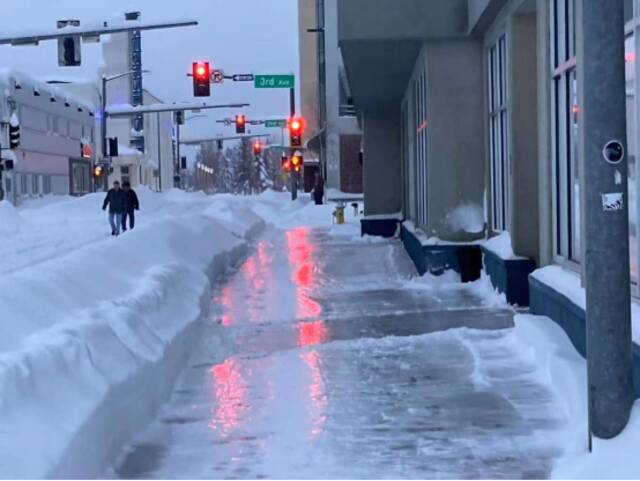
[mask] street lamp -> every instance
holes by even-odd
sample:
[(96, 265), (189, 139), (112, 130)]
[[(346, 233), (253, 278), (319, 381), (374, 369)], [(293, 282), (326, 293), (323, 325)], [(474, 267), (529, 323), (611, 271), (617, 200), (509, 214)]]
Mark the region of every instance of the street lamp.
[[(135, 71), (130, 71), (110, 76), (103, 76), (102, 79), (101, 110), (101, 127), (102, 149), (102, 155), (104, 160), (108, 157), (107, 148), (107, 117), (106, 113), (107, 103), (107, 83), (113, 81), (135, 74)], [(150, 71), (143, 69), (141, 73), (150, 73)]]

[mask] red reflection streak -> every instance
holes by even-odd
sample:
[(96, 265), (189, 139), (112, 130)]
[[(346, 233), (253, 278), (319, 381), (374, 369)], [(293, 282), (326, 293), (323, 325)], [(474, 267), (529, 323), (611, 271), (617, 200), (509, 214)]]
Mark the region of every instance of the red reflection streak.
[(317, 345), (326, 341), (328, 337), (328, 330), (324, 321), (318, 321), (316, 322), (301, 322), (297, 324), (298, 334), (298, 345), (302, 347)]
[(214, 366), (211, 370), (215, 384), (214, 391), (217, 402), (217, 406), (209, 425), (211, 429), (220, 431), (223, 436), (227, 435), (240, 423), (242, 414), (247, 410), (246, 399), (247, 390), (245, 382), (236, 363), (233, 359), (228, 359), (225, 363)]
[(309, 387), (309, 396), (311, 403), (311, 409), (313, 417), (313, 427), (310, 436), (315, 437), (322, 433), (326, 418), (326, 410), (328, 402), (325, 386), (322, 376), (321, 363), (321, 355), (316, 351), (311, 351), (300, 354), (302, 359), (309, 368), (311, 372), (311, 383)]
[(308, 296), (308, 292), (312, 290), (315, 286), (313, 256), (315, 252), (315, 245), (309, 241), (310, 228), (300, 228), (286, 232), (287, 239), (289, 264), (293, 273), (292, 280), (296, 287), (297, 309), (297, 315), (298, 319), (318, 318), (322, 313), (322, 309), (320, 305)]
[(231, 313), (233, 307), (232, 296), (232, 291), (228, 284), (223, 288), (222, 292), (222, 296), (220, 301), (224, 309), (224, 313), (221, 321), (223, 326), (230, 326), (234, 323), (233, 320), (233, 316)]

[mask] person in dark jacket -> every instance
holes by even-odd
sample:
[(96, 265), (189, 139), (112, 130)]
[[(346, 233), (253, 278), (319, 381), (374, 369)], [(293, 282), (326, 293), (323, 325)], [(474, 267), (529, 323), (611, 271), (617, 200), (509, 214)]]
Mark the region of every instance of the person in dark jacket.
[(315, 180), (313, 190), (313, 196), (316, 205), (322, 205), (324, 196), (324, 180), (321, 173), (317, 172), (315, 176)]
[(129, 219), (129, 227), (132, 231), (135, 226), (135, 210), (139, 210), (140, 207), (138, 198), (136, 193), (131, 187), (130, 182), (123, 182), (123, 189), (126, 201), (125, 204), (125, 211), (122, 218), (122, 231), (125, 232), (127, 231), (127, 219)]
[(113, 184), (113, 188), (109, 190), (103, 203), (103, 210), (106, 210), (109, 206), (109, 222), (112, 229), (112, 236), (118, 236), (120, 233), (120, 229), (122, 222), (122, 217), (126, 209), (126, 200), (124, 192), (120, 187), (120, 183), (116, 180)]

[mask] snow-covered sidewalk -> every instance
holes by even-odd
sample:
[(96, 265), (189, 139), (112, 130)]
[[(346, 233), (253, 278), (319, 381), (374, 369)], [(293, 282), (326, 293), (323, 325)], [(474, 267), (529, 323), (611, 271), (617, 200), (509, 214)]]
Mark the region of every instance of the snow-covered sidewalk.
[(6, 203), (0, 203), (0, 460), (0, 477), (90, 476), (102, 471), (123, 443), (154, 417), (156, 410), (170, 392), (176, 375), (188, 356), (198, 321), (209, 311), (210, 281), (242, 258), (247, 251), (247, 242), (264, 224), (264, 216), (275, 216), (283, 209), (298, 209), (302, 205), (289, 203), (285, 194), (269, 193), (257, 198), (189, 194), (176, 190), (158, 195), (143, 189), (139, 192), (142, 208), (136, 229), (116, 238), (111, 238), (105, 214), (100, 210), (104, 193), (78, 198), (47, 199), (16, 209)]

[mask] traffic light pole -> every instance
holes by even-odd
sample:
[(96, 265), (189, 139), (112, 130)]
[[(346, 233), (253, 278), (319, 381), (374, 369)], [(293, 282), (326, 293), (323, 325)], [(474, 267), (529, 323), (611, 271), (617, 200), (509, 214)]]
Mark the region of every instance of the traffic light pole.
[[(291, 188), (291, 200), (293, 201), (297, 200), (298, 194), (298, 178), (299, 174), (295, 168), (294, 168), (290, 176)], [(295, 88), (290, 88), (290, 118), (294, 118), (296, 114), (296, 109)], [(290, 158), (292, 158), (295, 150), (291, 147)]]
[(176, 180), (173, 187), (180, 188), (181, 181), (179, 180), (180, 174), (180, 166), (181, 162), (180, 151), (180, 133), (181, 127), (179, 123), (176, 123), (176, 153), (175, 170), (175, 174)]

